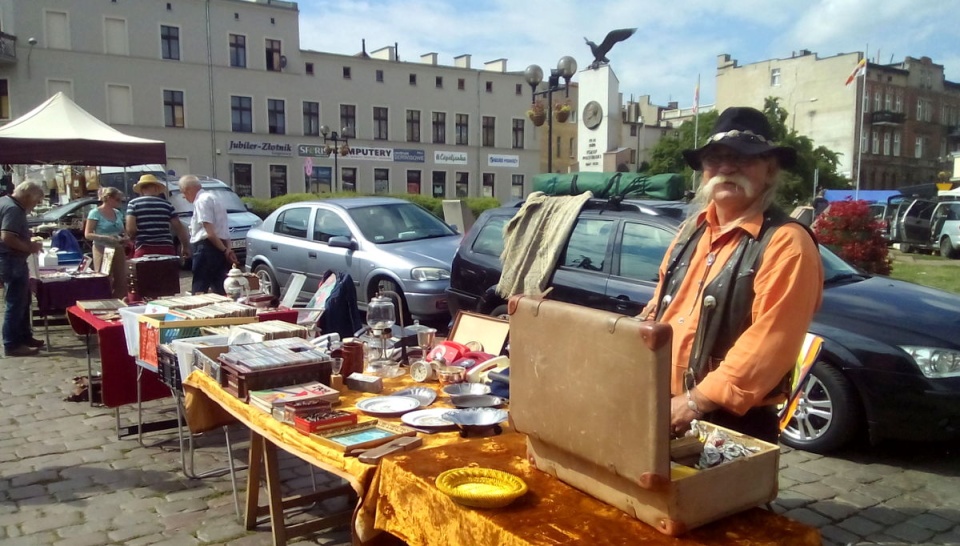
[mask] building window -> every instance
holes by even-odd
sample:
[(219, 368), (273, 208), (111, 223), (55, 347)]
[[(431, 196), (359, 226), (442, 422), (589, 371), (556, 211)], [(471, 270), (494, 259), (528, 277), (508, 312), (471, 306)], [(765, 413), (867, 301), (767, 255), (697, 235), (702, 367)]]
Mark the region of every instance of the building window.
[(230, 34), (229, 39), (230, 67), (245, 68), (247, 67), (246, 49), (246, 37), (242, 35)]
[(898, 93), (897, 93), (895, 97), (895, 111), (899, 113), (903, 113), (903, 98), (902, 94)]
[(385, 107), (374, 107), (373, 110), (374, 132), (374, 140), (388, 140), (388, 109)]
[(893, 151), (892, 155), (898, 158), (901, 154), (901, 136), (899, 132), (895, 132), (893, 135)]
[(129, 55), (127, 25), (125, 19), (106, 17), (104, 19), (104, 53), (110, 55)]
[(874, 104), (873, 111), (882, 111), (882, 93), (879, 89), (874, 92)]
[(486, 81), (485, 84), (485, 89), (487, 93), (492, 93), (493, 91), (493, 82), (491, 81)]
[(305, 71), (307, 75), (313, 75), (315, 74), (314, 69), (314, 63), (310, 62), (306, 62), (308, 63), (305, 63)]
[(407, 142), (420, 142), (421, 136), (421, 112), (418, 110), (407, 110), (406, 120), (407, 124)]
[(384, 74), (383, 70), (378, 69), (375, 73), (376, 81), (382, 83), (384, 82)]
[(515, 95), (520, 96), (523, 94), (523, 84), (515, 84)]
[(524, 149), (524, 133), (525, 121), (522, 119), (512, 119), (512, 148), (517, 149)]
[(165, 127), (176, 127), (180, 128), (184, 127), (184, 94), (182, 91), (164, 90), (163, 93), (164, 115)]
[(893, 111), (892, 106), (893, 101), (893, 97), (891, 92), (888, 91), (884, 93), (884, 110), (889, 111)]
[(179, 28), (173, 26), (161, 25), (161, 53), (162, 59), (171, 60), (180, 60)]
[(482, 173), (482, 197), (494, 197), (495, 175), (492, 173)]
[(342, 191), (355, 192), (357, 191), (357, 187), (356, 183), (357, 177), (357, 169), (354, 167), (345, 167), (341, 169), (341, 187)]
[(278, 99), (267, 99), (268, 121), (268, 132), (271, 134), (286, 134), (285, 125), (285, 101)]
[(482, 147), (495, 147), (495, 118), (491, 116), (482, 116)]
[(773, 68), (770, 72), (770, 85), (774, 87), (779, 87), (781, 84), (781, 73), (780, 68)]
[(446, 116), (444, 112), (432, 112), (432, 142), (436, 144), (446, 144), (446, 139), (445, 131), (446, 123)]
[(917, 136), (915, 142), (915, 158), (924, 158), (923, 141), (923, 137)]
[(887, 155), (887, 156), (891, 155), (891, 137), (890, 133), (885, 133), (883, 136), (883, 155)]
[(446, 197), (446, 172), (442, 171), (432, 171), (432, 196), (436, 198), (441, 198)]
[(860, 149), (861, 153), (865, 153), (869, 152), (868, 146), (869, 142), (868, 138), (869, 138), (867, 131), (862, 131), (861, 136), (861, 145)]
[(343, 67), (342, 68), (342, 75), (343, 79), (351, 79), (351, 67), (345, 66)]
[(880, 140), (878, 131), (874, 130), (870, 133), (872, 133), (872, 143), (871, 154), (880, 154)]
[(562, 141), (561, 137), (558, 136), (556, 139), (555, 148), (555, 156), (556, 158), (560, 158), (562, 156), (561, 151), (561, 145)]
[(923, 99), (919, 98), (917, 99), (916, 108), (916, 120), (920, 122), (923, 118)]
[(265, 41), (265, 51), (266, 71), (279, 71), (283, 68), (282, 63), (282, 59), (281, 40), (267, 39)]
[(55, 11), (44, 11), (44, 39), (46, 47), (52, 49), (70, 49), (70, 33), (69, 16), (67, 12)]
[(320, 124), (319, 119), (319, 102), (303, 101), (303, 134), (306, 136), (319, 136), (320, 134), (319, 128)]
[(238, 196), (243, 197), (252, 197), (252, 164), (246, 163), (235, 163), (233, 165), (233, 176), (234, 188)]
[(443, 88), (443, 79), (440, 75), (435, 78), (435, 84), (436, 88)]
[(465, 90), (465, 79), (463, 78), (458, 78), (458, 90), (462, 90), (461, 91)]
[(406, 190), (408, 194), (418, 195), (421, 194), (421, 170), (407, 170), (407, 186)]
[(0, 79), (0, 119), (10, 119), (9, 94), (8, 80)]
[(457, 172), (455, 180), (455, 198), (466, 198), (469, 194), (469, 172)]
[(343, 136), (351, 138), (356, 138), (356, 105), (340, 105), (340, 126), (342, 129)]
[(569, 156), (572, 160), (574, 158), (576, 150), (576, 141), (575, 137), (571, 137), (569, 140), (569, 144), (568, 146), (569, 152)]
[(386, 194), (390, 193), (389, 182), (389, 169), (383, 168), (374, 168), (374, 193), (379, 194)]
[(523, 198), (524, 194), (524, 175), (520, 174), (512, 174), (511, 177), (511, 198), (519, 199)]
[(108, 117), (107, 122), (111, 124), (133, 124), (132, 91), (130, 86), (122, 85), (107, 85), (107, 93)]
[(468, 145), (469, 137), (468, 139), (469, 125), (469, 114), (456, 114), (456, 122), (455, 126), (456, 136), (456, 145)]
[(269, 165), (270, 179), (270, 196), (273, 198), (288, 194), (287, 173), (287, 166), (283, 165), (274, 165)]
[(409, 83), (412, 87), (417, 85), (417, 75), (411, 73), (409, 76)]
[(253, 132), (252, 119), (252, 98), (241, 96), (231, 96), (231, 106), (232, 128), (232, 132), (244, 132), (248, 133)]

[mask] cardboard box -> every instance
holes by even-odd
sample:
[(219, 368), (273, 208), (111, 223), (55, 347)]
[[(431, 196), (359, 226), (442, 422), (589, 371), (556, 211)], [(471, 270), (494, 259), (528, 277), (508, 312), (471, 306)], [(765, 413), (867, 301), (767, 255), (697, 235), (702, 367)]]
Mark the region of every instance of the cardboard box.
[(582, 306), (518, 296), (510, 300), (511, 352), (511, 417), (516, 429), (528, 435), (528, 455), (537, 467), (569, 484), (640, 519), (668, 535), (676, 535), (718, 519), (773, 500), (777, 496), (779, 447), (728, 431), (746, 446), (760, 448), (756, 454), (701, 471), (670, 463), (670, 419), (671, 330), (668, 326)]

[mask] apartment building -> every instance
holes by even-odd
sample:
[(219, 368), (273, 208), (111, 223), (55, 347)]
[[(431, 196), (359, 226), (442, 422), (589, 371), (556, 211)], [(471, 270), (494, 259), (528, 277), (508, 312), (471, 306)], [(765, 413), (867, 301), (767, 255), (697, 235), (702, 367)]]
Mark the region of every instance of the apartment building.
[(801, 50), (784, 59), (771, 59), (741, 66), (727, 54), (717, 56), (717, 109), (743, 105), (762, 108), (767, 97), (777, 97), (790, 116), (787, 121), (790, 128), (839, 154), (838, 171), (862, 189), (891, 189), (936, 181), (939, 172), (950, 170), (952, 153), (960, 150), (960, 84), (945, 80), (943, 67), (926, 57), (906, 57), (902, 62), (886, 64), (867, 62), (865, 75), (845, 84), (849, 76), (863, 57), (862, 53), (846, 53), (823, 58), (808, 50)]
[(61, 90), (87, 111), (125, 133), (166, 142), (169, 171), (203, 174), (226, 180), (242, 195), (266, 197), (299, 192), (345, 189), (368, 193), (413, 193), (443, 197), (490, 196), (505, 200), (529, 193), (532, 174), (539, 172), (541, 142), (525, 114), (530, 98), (521, 72), (508, 72), (506, 59), (497, 59), (474, 69), (470, 55), (458, 56), (451, 65), (441, 64), (436, 53), (400, 57), (397, 44), (367, 52), (365, 44), (358, 43), (358, 55), (342, 55), (306, 50), (300, 48), (298, 4), (279, 0), (118, 0), (91, 2), (84, 0), (0, 0), (0, 124), (16, 118)]

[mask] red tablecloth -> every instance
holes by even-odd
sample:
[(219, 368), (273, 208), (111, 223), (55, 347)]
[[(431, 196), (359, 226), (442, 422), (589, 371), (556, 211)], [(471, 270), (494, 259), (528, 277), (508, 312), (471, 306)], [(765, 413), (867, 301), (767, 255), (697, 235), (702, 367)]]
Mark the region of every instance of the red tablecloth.
[[(102, 401), (106, 407), (116, 407), (137, 402), (137, 365), (133, 357), (127, 353), (124, 330), (120, 320), (106, 321), (73, 305), (67, 308), (67, 316), (73, 330), (79, 334), (96, 334), (100, 351), (102, 375)], [(171, 396), (169, 388), (160, 382), (157, 374), (148, 371), (143, 374), (141, 381), (141, 401), (148, 401)], [(107, 285), (109, 291), (109, 281)]]
[(77, 301), (104, 299), (113, 298), (111, 282), (109, 276), (89, 276), (91, 277), (49, 278), (40, 277), (30, 279), (30, 286), (36, 297), (39, 313), (43, 316), (62, 313), (69, 307), (75, 305)]

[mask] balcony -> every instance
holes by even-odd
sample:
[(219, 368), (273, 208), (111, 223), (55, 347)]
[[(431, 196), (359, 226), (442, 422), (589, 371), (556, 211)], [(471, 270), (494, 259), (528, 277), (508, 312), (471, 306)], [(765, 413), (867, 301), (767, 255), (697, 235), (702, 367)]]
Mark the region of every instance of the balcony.
[(870, 112), (870, 123), (873, 125), (881, 125), (894, 126), (903, 124), (906, 114), (884, 110)]
[(955, 126), (946, 126), (946, 136), (948, 140), (955, 141), (960, 140), (960, 126), (953, 125)]

